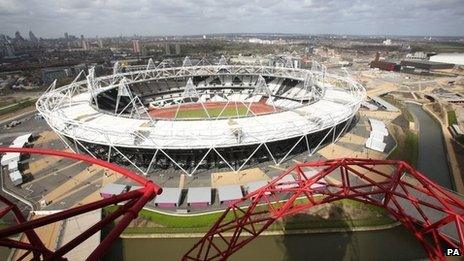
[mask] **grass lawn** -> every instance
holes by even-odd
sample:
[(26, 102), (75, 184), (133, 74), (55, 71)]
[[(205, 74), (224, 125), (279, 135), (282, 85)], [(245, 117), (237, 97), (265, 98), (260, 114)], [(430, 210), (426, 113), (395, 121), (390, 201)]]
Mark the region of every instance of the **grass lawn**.
[[(291, 217), (280, 220), (271, 225), (270, 230), (295, 229), (312, 229), (335, 228), (346, 228), (392, 224), (395, 221), (388, 217), (387, 212), (383, 209), (379, 207), (361, 203), (353, 200), (344, 199), (331, 204), (350, 206), (363, 211), (367, 211), (371, 213), (371, 217), (351, 220), (346, 218), (340, 219), (324, 219), (311, 215), (306, 215), (302, 218), (294, 219)], [(195, 216), (175, 216), (153, 212), (148, 210), (142, 210), (138, 215), (153, 222), (149, 225), (139, 226), (132, 226), (125, 229), (124, 233), (129, 234), (172, 233), (199, 233), (208, 231), (213, 224), (222, 214), (222, 212), (216, 213), (211, 213)], [(111, 212), (115, 210), (115, 206), (105, 208), (105, 212)], [(227, 221), (233, 219), (233, 213), (229, 212), (226, 218)]]
[[(229, 106), (221, 113), (221, 112), (223, 108), (211, 108), (207, 109), (208, 113), (211, 117), (215, 117), (219, 116), (220, 113), (222, 117), (227, 117), (246, 116), (247, 114), (247, 108), (243, 106), (238, 106), (237, 108), (234, 106)], [(203, 108), (198, 108), (200, 109), (188, 110), (189, 109), (183, 110), (179, 110), (177, 114), (177, 118), (207, 118), (207, 115)]]
[(8, 106), (2, 107), (0, 109), (0, 115), (1, 115), (17, 111), (18, 110), (34, 105), (37, 100), (35, 99), (25, 99), (16, 103), (10, 104)]
[(418, 138), (419, 140), (418, 134), (415, 133), (409, 130), (408, 129), (405, 133), (404, 142), (398, 142), (397, 146), (394, 150), (388, 157), (388, 159), (392, 159), (403, 160), (407, 162), (413, 166), (417, 166), (418, 152), (419, 150), (418, 145), (419, 147)]
[(454, 125), (452, 124), (457, 124), (457, 120), (455, 111), (448, 111), (447, 114), (449, 126)]
[(399, 108), (406, 120), (407, 120), (410, 122), (414, 122), (414, 119), (412, 115), (402, 102), (399, 101), (392, 96), (390, 95), (386, 95), (382, 97), (382, 98), (396, 107)]

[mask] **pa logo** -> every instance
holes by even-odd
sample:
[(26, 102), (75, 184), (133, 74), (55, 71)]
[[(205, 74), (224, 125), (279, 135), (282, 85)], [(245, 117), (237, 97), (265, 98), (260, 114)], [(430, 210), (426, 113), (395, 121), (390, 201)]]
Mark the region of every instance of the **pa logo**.
[(447, 248), (445, 252), (445, 255), (448, 256), (461, 256), (461, 253), (459, 249), (457, 248)]

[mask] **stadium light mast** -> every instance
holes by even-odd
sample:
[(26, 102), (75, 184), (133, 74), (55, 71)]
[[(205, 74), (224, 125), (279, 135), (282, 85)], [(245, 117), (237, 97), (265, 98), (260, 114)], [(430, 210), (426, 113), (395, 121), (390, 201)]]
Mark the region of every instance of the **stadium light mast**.
[[(309, 96), (309, 100), (310, 102), (313, 97), (314, 93), (314, 83), (312, 77), (313, 76), (309, 73), (307, 73), (304, 80), (303, 90), (305, 91), (305, 95), (307, 95)], [(303, 95), (300, 102), (302, 103), (303, 101)]]
[[(121, 97), (128, 97), (131, 101), (132, 103), (133, 98), (130, 91), (128, 89), (127, 84), (127, 80), (125, 77), (121, 79), (118, 86), (118, 91), (117, 96), (115, 109), (114, 113), (117, 114), (119, 107)], [(124, 110), (125, 109), (121, 110), (124, 111)]]
[(189, 57), (190, 56), (186, 56), (183, 61), (182, 66), (183, 67), (191, 67), (192, 65), (192, 63)]
[[(182, 97), (187, 98), (189, 98), (192, 103), (193, 101), (192, 97), (197, 98), (197, 100), (200, 103), (208, 118), (210, 118), (210, 116), (204, 104), (200, 99), (199, 93), (197, 91), (193, 82), (192, 78), (190, 77), (187, 82), (183, 93), (182, 96)], [(178, 104), (178, 111), (180, 107), (180, 104)], [(177, 117), (177, 112), (176, 115)]]
[(96, 107), (99, 108), (97, 96), (95, 90), (96, 92), (97, 87), (95, 77), (95, 67), (93, 67), (89, 69), (89, 73), (86, 78), (87, 80), (87, 87), (91, 95), (91, 96), (94, 100)]
[(113, 75), (115, 75), (121, 73), (122, 69), (121, 63), (118, 61), (116, 61), (113, 66)]
[(224, 55), (221, 55), (220, 59), (218, 63), (219, 66), (223, 66), (227, 65), (227, 60)]
[[(270, 99), (271, 99), (271, 103), (273, 107), (274, 111), (276, 111), (276, 108), (272, 99), (272, 93), (268, 87), (266, 82), (263, 76), (261, 75), (259, 75), (257, 82), (254, 87), (254, 89), (252, 95), (252, 96), (259, 95), (267, 96), (269, 100)], [(247, 115), (252, 105), (252, 101), (250, 101), (247, 110)]]
[(293, 64), (292, 59), (291, 57), (286, 57), (285, 60), (285, 67), (288, 68), (293, 68)]
[[(130, 113), (132, 118), (134, 116), (134, 112), (139, 118), (142, 118), (142, 113), (147, 115), (151, 123), (153, 123), (154, 122), (152, 118), (148, 112), (138, 96), (134, 96), (131, 91), (128, 85), (129, 80), (125, 77), (123, 77), (120, 81), (118, 85), (118, 90), (116, 104), (114, 113), (118, 116), (120, 116), (131, 104), (132, 106), (131, 111)], [(121, 97), (127, 97), (130, 101), (119, 113), (118, 115), (118, 112)]]
[(156, 67), (152, 58), (151, 57), (148, 61), (146, 69), (147, 70), (155, 69)]

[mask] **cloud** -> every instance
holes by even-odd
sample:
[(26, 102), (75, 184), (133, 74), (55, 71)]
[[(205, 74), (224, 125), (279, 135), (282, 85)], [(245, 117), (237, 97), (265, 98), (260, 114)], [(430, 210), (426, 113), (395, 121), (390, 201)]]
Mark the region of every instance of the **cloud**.
[(131, 35), (135, 34), (150, 35), (201, 34), (208, 33), (247, 32), (318, 33), (361, 34), (449, 35), (464, 35), (464, 0), (392, 0), (388, 1), (380, 0), (232, 0), (228, 1), (204, 0), (71, 0), (0, 0), (0, 32), (12, 34), (17, 30), (24, 32), (32, 29), (37, 36), (48, 37), (60, 36), (65, 32), (78, 35), (96, 36)]

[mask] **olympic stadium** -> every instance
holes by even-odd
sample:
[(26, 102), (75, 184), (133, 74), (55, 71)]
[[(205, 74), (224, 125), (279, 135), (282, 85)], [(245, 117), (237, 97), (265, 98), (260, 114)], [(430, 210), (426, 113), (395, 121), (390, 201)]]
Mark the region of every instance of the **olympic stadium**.
[(202, 169), (217, 167), (240, 170), (248, 165), (269, 161), (279, 164), (286, 161), (292, 155), (305, 152), (311, 155), (325, 144), (335, 141), (355, 124), (357, 112), (365, 95), (365, 89), (351, 78), (328, 73), (325, 67), (315, 62), (310, 69), (253, 65), (230, 65), (224, 57), (213, 65), (203, 60), (194, 65), (187, 56), (181, 65), (171, 67), (162, 62), (156, 67), (151, 59), (146, 66), (123, 67), (119, 62), (115, 64), (111, 75), (96, 77), (93, 67), (86, 75), (82, 72), (71, 84), (57, 88), (56, 82), (38, 99), (37, 108), (48, 124), (68, 146), (77, 152), (83, 152), (108, 161), (132, 167), (145, 174), (157, 169), (176, 168), (191, 176)]

